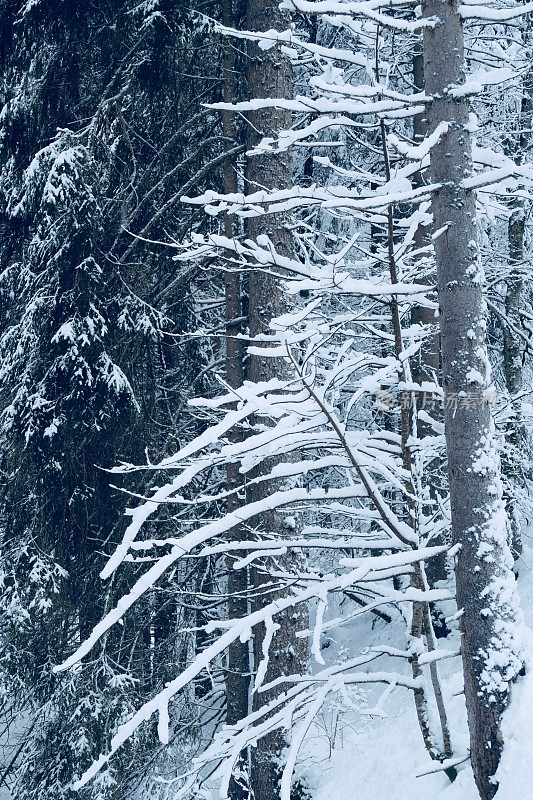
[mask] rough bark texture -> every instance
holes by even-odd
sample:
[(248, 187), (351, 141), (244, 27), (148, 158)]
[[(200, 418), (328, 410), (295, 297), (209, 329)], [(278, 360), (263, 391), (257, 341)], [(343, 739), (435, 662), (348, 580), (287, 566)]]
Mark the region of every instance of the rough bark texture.
[[(413, 360), (412, 366), (413, 378), (416, 382), (433, 381), (435, 376), (439, 377), (440, 367), (440, 336), (436, 333), (425, 338), (420, 349), (418, 358)], [(417, 46), (413, 60), (413, 82), (417, 91), (424, 91), (425, 85), (423, 55), (421, 47)], [(415, 305), (412, 310), (411, 317), (413, 323), (425, 326), (435, 326), (437, 322), (434, 310), (425, 306)], [(429, 253), (417, 256), (419, 267), (416, 277), (417, 282), (432, 284), (435, 280), (432, 273)], [(425, 138), (428, 132), (428, 124), (427, 113), (415, 115), (413, 122), (413, 137), (416, 144), (420, 144)], [(427, 248), (431, 241), (431, 229), (427, 226), (419, 225), (415, 234), (414, 245), (416, 250)], [(415, 178), (416, 185), (421, 186), (427, 182), (424, 177), (425, 171), (419, 171)], [(427, 430), (428, 436), (433, 431)]]
[[(440, 334), (436, 332), (424, 338), (417, 357), (412, 360), (412, 376), (415, 383), (434, 382), (440, 383)], [(447, 579), (446, 554), (442, 553), (432, 558), (427, 564), (426, 573), (429, 584), (433, 587), (437, 581)], [(435, 282), (434, 267), (430, 254), (423, 251), (417, 257), (417, 282), (431, 284)], [(421, 41), (416, 44), (413, 59), (413, 82), (416, 90), (421, 92), (425, 90), (424, 59)], [(426, 328), (435, 327), (438, 321), (434, 310), (422, 305), (414, 305), (411, 314), (411, 322)], [(443, 466), (441, 458), (437, 458), (427, 465), (431, 496), (434, 500), (438, 493), (442, 493), (439, 477), (442, 472)], [(417, 406), (424, 408), (434, 419), (441, 420), (442, 414), (434, 394), (420, 393)], [(415, 116), (413, 120), (413, 138), (416, 144), (420, 144), (425, 138), (428, 132), (428, 121), (426, 112)], [(419, 225), (414, 238), (414, 248), (418, 251), (422, 251), (430, 245), (432, 229), (428, 226)], [(432, 426), (421, 419), (417, 419), (418, 437), (435, 435)], [(425, 171), (420, 170), (415, 177), (416, 186), (421, 186), (427, 183)], [(437, 537), (430, 543), (435, 545), (442, 544), (442, 537)]]
[[(509, 274), (507, 280), (505, 303), (505, 319), (503, 323), (503, 364), (506, 387), (512, 399), (513, 416), (508, 425), (507, 439), (511, 452), (502, 465), (508, 485), (509, 501), (509, 511), (511, 526), (511, 546), (515, 558), (522, 552), (522, 540), (517, 505), (513, 489), (519, 486), (524, 487), (525, 479), (523, 474), (522, 455), (525, 439), (525, 427), (521, 409), (521, 403), (517, 396), (523, 387), (523, 370), (520, 337), (516, 334), (521, 328), (520, 312), (523, 294), (526, 221), (527, 213), (525, 199), (518, 198), (513, 201), (508, 226), (508, 244)], [(533, 68), (531, 66), (524, 77), (520, 113), (518, 121), (519, 135), (510, 138), (508, 150), (511, 157), (521, 161), (528, 158), (531, 147), (531, 133), (533, 113)], [(527, 49), (531, 58), (531, 20), (528, 18), (525, 36)]]
[[(443, 761), (451, 758), (452, 752), (448, 721), (441, 688), (437, 665), (433, 663), (430, 667), (430, 671), (439, 718), (442, 737), (442, 748), (437, 742), (432, 731), (426, 687), (420, 686), (414, 690), (415, 710), (426, 749), (433, 759)], [(402, 458), (405, 471), (409, 477), (406, 483), (407, 495), (412, 499), (416, 494), (418, 463), (411, 450), (409, 443), (414, 431), (414, 406), (413, 393), (405, 391), (400, 393), (400, 423)], [(425, 635), (429, 649), (434, 649), (431, 616), (428, 604), (415, 601), (412, 606), (410, 641), (413, 652), (411, 663), (413, 678), (418, 679), (424, 674), (418, 658), (418, 647)], [(396, 357), (401, 365), (399, 376), (402, 383), (409, 385), (413, 377), (409, 362), (402, 359), (404, 347), (400, 308), (397, 297), (392, 296), (390, 306), (392, 325), (394, 336)], [(395, 252), (394, 241), (395, 224), (394, 205), (390, 204), (387, 210), (387, 245), (389, 272), (391, 284), (398, 283), (398, 269)], [(415, 565), (411, 577), (411, 584), (414, 589), (423, 591), (428, 588), (423, 561)], [(385, 123), (382, 119), (380, 125), (385, 177), (388, 182), (391, 178), (390, 162), (388, 154)], [(413, 530), (418, 533), (419, 514), (414, 503), (408, 500), (408, 512)], [(445, 771), (452, 781), (456, 778), (456, 772), (453, 768)], [(424, 131), (428, 128), (424, 120)]]
[(482, 800), (490, 800), (498, 789), (494, 779), (502, 748), (501, 717), (509, 699), (509, 683), (521, 668), (516, 630), (518, 613), (510, 553), (506, 539), (506, 525), (490, 408), (486, 390), (490, 381), (485, 334), (486, 314), (482, 291), (482, 271), (476, 243), (475, 195), (461, 184), (471, 174), (471, 141), (466, 126), (470, 109), (466, 97), (451, 98), (450, 87), (464, 82), (463, 30), (455, 1), (425, 0), (423, 7), (425, 17), (438, 17), (438, 24), (424, 31), (424, 56), (426, 91), (431, 98), (427, 113), (431, 132), (444, 120), (450, 124), (431, 154), (431, 179), (441, 187), (433, 197), (434, 228), (441, 232), (435, 243), (439, 299), (446, 434), (452, 517), (452, 537), (461, 546), (456, 561), (457, 599), (461, 609), (462, 653), (473, 772)]
[[(228, 270), (225, 275), (226, 361), (226, 380), (230, 387), (237, 388), (242, 385), (244, 377), (244, 351), (242, 339), (238, 338), (241, 333), (242, 303), (241, 273)], [(249, 713), (250, 663), (249, 644), (239, 639), (229, 647), (226, 683), (226, 720), (229, 725), (234, 725)], [(243, 554), (238, 552), (228, 558), (228, 615), (230, 619), (243, 618), (248, 612), (248, 573), (247, 569), (233, 570), (233, 562)], [(224, 102), (231, 103), (236, 101), (236, 64), (234, 43), (229, 39), (224, 42), (223, 60)], [(235, 492), (227, 499), (227, 513), (235, 511), (242, 504), (244, 491), (242, 478), (237, 464), (228, 464), (227, 469), (227, 490)], [(224, 165), (224, 188), (227, 193), (237, 193), (238, 185), (236, 165), (229, 158)], [(235, 138), (235, 114), (225, 110), (222, 114), (223, 132), (225, 137), (230, 140)], [(222, 19), (224, 26), (234, 25), (234, 10), (232, 0), (223, 0)], [(235, 777), (231, 782), (229, 791), (232, 800), (239, 800), (245, 796), (245, 789)], [(238, 233), (235, 217), (227, 215), (225, 219), (225, 235), (231, 239)], [(242, 528), (235, 528), (230, 534), (238, 541), (242, 534)], [(237, 430), (233, 435), (234, 441), (242, 434)]]
[[(307, 609), (299, 608), (276, 617), (275, 622), (280, 625), (272, 643), (270, 661), (265, 683), (282, 674), (300, 673), (307, 668), (307, 643), (305, 639), (296, 639), (295, 632), (307, 626)], [(291, 66), (276, 47), (265, 51), (252, 42), (249, 46), (247, 78), (249, 96), (253, 98), (292, 97)], [(255, 800), (272, 800), (279, 796), (280, 758), (286, 743), (284, 732), (277, 731), (259, 740), (251, 755), (251, 783)], [(253, 271), (249, 279), (249, 332), (252, 337), (268, 333), (270, 321), (287, 310), (286, 300), (279, 280), (263, 272)], [(260, 188), (289, 188), (292, 184), (292, 159), (288, 152), (249, 157), (246, 171), (247, 191), (252, 192)], [(284, 215), (270, 215), (248, 220), (247, 233), (251, 238), (267, 234), (278, 252), (288, 255), (292, 253), (292, 237)], [(286, 29), (289, 20), (278, 8), (278, 0), (247, 0), (247, 28), (251, 30)], [(260, 136), (269, 135), (291, 126), (291, 114), (282, 110), (266, 109), (248, 114), (249, 146), (255, 144)], [(274, 377), (282, 378), (291, 373), (283, 360), (251, 355), (247, 364), (247, 378), (253, 381), (266, 381)], [(252, 571), (256, 605), (269, 602), (281, 591), (267, 574), (269, 565), (265, 563)], [(287, 536), (288, 523), (283, 513), (272, 513), (255, 522), (258, 527), (280, 536)], [(292, 551), (274, 567), (297, 572), (302, 562), (300, 553)], [(254, 656), (256, 669), (262, 658), (263, 632), (256, 632), (254, 639)], [(255, 694), (254, 707), (258, 708), (267, 703), (278, 691)], [(251, 501), (274, 491), (271, 485), (253, 489), (249, 494)], [(276, 462), (273, 458), (267, 466), (271, 469)]]
[[(525, 212), (523, 200), (519, 200), (514, 206), (509, 222), (508, 229), (509, 257), (510, 274), (507, 280), (507, 288), (505, 302), (505, 311), (507, 320), (519, 330), (521, 325), (519, 314), (523, 287), (522, 271), (524, 258)], [(507, 389), (512, 396), (517, 394), (522, 389), (522, 364), (520, 342), (519, 338), (509, 325), (503, 325), (504, 348), (504, 371)], [(529, 122), (531, 125), (531, 116)]]
[[(525, 222), (526, 216), (523, 199), (515, 204), (508, 226), (509, 264), (510, 268), (505, 297), (505, 311), (506, 319), (503, 324), (503, 362), (506, 387), (510, 395), (513, 414), (507, 426), (506, 436), (509, 453), (502, 458), (502, 467), (507, 486), (506, 491), (510, 524), (510, 540), (513, 557), (518, 558), (523, 548), (515, 490), (520, 484), (524, 484), (521, 459), (525, 435), (525, 428), (521, 410), (521, 401), (516, 398), (522, 388), (522, 364), (520, 340), (516, 332), (521, 327), (520, 312), (523, 290), (523, 273)], [(532, 124), (529, 116), (529, 126)]]
[[(510, 272), (507, 284), (505, 311), (510, 323), (519, 329), (521, 324), (519, 315), (523, 285), (526, 210), (524, 198), (514, 200), (508, 226), (508, 251)], [(533, 113), (533, 66), (530, 61), (530, 67), (524, 76), (520, 112), (518, 123), (518, 135), (509, 139), (509, 155), (519, 162), (528, 160), (531, 148)], [(504, 325), (504, 370), (507, 388), (511, 395), (516, 395), (522, 387), (522, 363), (519, 338), (509, 325)], [(527, 27), (525, 32), (526, 48), (531, 59), (533, 47), (532, 23), (529, 17), (526, 22)]]

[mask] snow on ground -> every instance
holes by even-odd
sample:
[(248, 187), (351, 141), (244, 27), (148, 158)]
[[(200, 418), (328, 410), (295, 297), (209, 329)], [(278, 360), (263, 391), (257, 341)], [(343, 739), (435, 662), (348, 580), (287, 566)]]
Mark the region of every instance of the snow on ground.
[[(317, 729), (309, 743), (311, 766), (306, 765), (315, 800), (437, 800), (479, 800), (468, 763), (459, 767), (459, 775), (453, 787), (443, 772), (417, 777), (421, 773), (432, 769), (435, 765), (425, 750), (415, 712), (412, 692), (402, 688), (395, 688), (383, 705), (386, 717), (371, 717), (345, 713), (337, 721), (331, 711), (324, 723), (324, 730)], [(467, 753), (466, 718), (462, 694), (462, 677), (458, 669), (458, 659), (453, 659), (440, 669), (452, 731), (459, 728), (464, 734), (454, 737), (455, 750), (459, 756)], [(383, 644), (399, 647), (403, 644), (397, 634), (401, 627), (378, 622), (370, 637), (362, 624), (352, 627), (350, 633), (360, 639), (365, 635), (369, 640), (367, 646)], [(401, 669), (397, 659), (387, 659), (379, 669), (397, 671)], [(370, 707), (383, 691), (383, 686), (366, 698)], [(401, 671), (409, 674), (405, 666)], [(446, 650), (450, 645), (446, 639)]]
[(505, 716), (503, 730), (505, 745), (498, 774), (500, 785), (496, 800), (533, 800), (533, 794), (533, 528), (524, 534), (524, 551), (519, 563), (519, 587), (522, 607), (527, 625), (526, 633), (527, 673), (514, 687), (510, 706)]
[[(452, 785), (442, 772), (416, 777), (435, 766), (425, 751), (417, 721), (411, 691), (397, 687), (377, 704), (385, 689), (381, 686), (372, 690), (354, 690), (349, 698), (333, 697), (310, 734), (301, 762), (301, 770), (309, 781), (314, 800), (480, 800), (468, 761), (458, 767), (458, 777)], [(506, 713), (503, 727), (505, 746), (498, 775), (500, 786), (496, 800), (533, 800), (533, 529), (525, 538), (524, 551), (519, 564), (519, 587), (522, 605), (527, 624), (526, 641), (529, 662), (527, 675), (513, 686), (511, 706)], [(405, 645), (405, 623), (399, 615), (391, 625), (378, 619), (370, 626), (368, 618), (362, 617), (344, 628), (321, 654), (329, 661), (336, 661), (345, 654), (379, 645), (386, 645), (402, 649)], [(459, 658), (441, 661), (440, 671), (456, 756), (466, 755), (469, 748)], [(376, 669), (409, 673), (409, 666), (394, 658), (383, 658)], [(453, 631), (451, 635), (438, 643), (447, 650), (455, 650), (459, 640), (458, 631)], [(376, 707), (383, 710), (384, 717), (361, 714), (361, 708)], [(4, 786), (0, 787), (0, 800), (14, 800)], [(444, 610), (451, 616), (456, 609), (450, 602)], [(357, 710), (345, 710), (350, 699)], [(337, 616), (339, 609), (331, 609), (332, 616)], [(220, 796), (214, 789), (213, 798)]]
[[(316, 728), (308, 744), (308, 757), (302, 765), (309, 777), (315, 800), (446, 800), (479, 800), (468, 760), (458, 767), (458, 777), (452, 785), (443, 773), (416, 777), (434, 766), (424, 748), (417, 722), (412, 694), (404, 689), (396, 688), (385, 703), (386, 718), (362, 716), (355, 711), (337, 715), (334, 708), (324, 715), (324, 725)], [(496, 800), (533, 800), (533, 532), (526, 537), (524, 551), (520, 564), (519, 590), (527, 625), (525, 637), (529, 663), (527, 675), (513, 686), (511, 704), (505, 716), (503, 729), (505, 741), (504, 753), (498, 774), (500, 785)], [(454, 744), (455, 756), (467, 754), (468, 740), (459, 658), (441, 662), (440, 670)], [(384, 644), (400, 647), (404, 646), (402, 626), (376, 621), (371, 633), (366, 619), (344, 630), (344, 644), (361, 641), (361, 648)], [(399, 670), (398, 659), (390, 659), (381, 669)], [(449, 638), (440, 641), (441, 646), (451, 650), (450, 640), (459, 641), (455, 631)], [(376, 691), (376, 697), (382, 692), (382, 688)]]

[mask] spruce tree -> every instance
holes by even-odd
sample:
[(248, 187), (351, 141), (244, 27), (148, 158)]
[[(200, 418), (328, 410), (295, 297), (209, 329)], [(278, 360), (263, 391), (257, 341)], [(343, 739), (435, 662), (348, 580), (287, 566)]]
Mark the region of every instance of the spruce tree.
[[(97, 754), (115, 726), (151, 689), (163, 685), (169, 670), (187, 656), (176, 633), (186, 614), (169, 594), (162, 610), (147, 597), (137, 615), (73, 676), (52, 679), (52, 668), (76, 642), (84, 639), (116, 593), (126, 590), (136, 576), (135, 564), (111, 589), (99, 580), (102, 556), (121, 535), (124, 501), (106, 470), (121, 460), (140, 462), (145, 450), (162, 456), (184, 427), (197, 424), (181, 412), (189, 373), (200, 373), (198, 348), (179, 336), (188, 326), (192, 302), (189, 282), (177, 282), (173, 263), (150, 239), (179, 238), (191, 225), (191, 213), (176, 207), (183, 186), (198, 180), (221, 148), (217, 114), (204, 114), (199, 103), (218, 88), (200, 74), (193, 80), (195, 58), (208, 48), (209, 31), (198, 16), (177, 2), (120, 3), (54, 2), (4, 2), (0, 2), (0, 73), (2, 104), (0, 127), (0, 311), (1, 515), (2, 651), (1, 673), (10, 705), (28, 721), (25, 747), (11, 765), (8, 777), (18, 798), (72, 797), (71, 782)], [(88, 792), (94, 798), (120, 797), (154, 748), (140, 742)], [(92, 711), (82, 733), (71, 737), (72, 723), (88, 707)]]

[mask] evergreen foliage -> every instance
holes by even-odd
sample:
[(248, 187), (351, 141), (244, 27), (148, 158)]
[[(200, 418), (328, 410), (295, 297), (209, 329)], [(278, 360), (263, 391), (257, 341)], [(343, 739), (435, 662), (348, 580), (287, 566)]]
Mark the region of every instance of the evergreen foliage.
[[(134, 579), (136, 566), (106, 596), (99, 584), (102, 554), (121, 532), (124, 500), (104, 471), (123, 459), (140, 461), (145, 448), (161, 456), (182, 427), (197, 424), (181, 411), (189, 374), (200, 373), (206, 355), (179, 334), (190, 326), (192, 303), (190, 284), (174, 286), (174, 268), (150, 240), (183, 235), (190, 227), (192, 214), (176, 207), (181, 187), (196, 177), (221, 150), (217, 115), (202, 113), (201, 98), (210, 97), (217, 86), (194, 67), (198, 52), (208, 52), (209, 27), (179, 2), (10, 2), (0, 2), (0, 71), (2, 106), (0, 121), (0, 369), (2, 664), (6, 715), (15, 709), (28, 740), (8, 775), (17, 798), (72, 797), (70, 785), (83, 764), (92, 761), (123, 716), (139, 703), (148, 687), (160, 686), (183, 646), (175, 634), (181, 615), (174, 602), (154, 611), (148, 598), (137, 620), (108, 641), (96, 659), (65, 681), (51, 678), (51, 668), (76, 641), (83, 640), (113, 597)], [(95, 798), (120, 797), (140, 766), (127, 758), (86, 794)], [(70, 734), (83, 709), (91, 708), (91, 720), (75, 740)], [(136, 760), (151, 756), (152, 745), (136, 751)], [(217, 50), (209, 58), (216, 73)], [(166, 656), (153, 661), (154, 649)]]

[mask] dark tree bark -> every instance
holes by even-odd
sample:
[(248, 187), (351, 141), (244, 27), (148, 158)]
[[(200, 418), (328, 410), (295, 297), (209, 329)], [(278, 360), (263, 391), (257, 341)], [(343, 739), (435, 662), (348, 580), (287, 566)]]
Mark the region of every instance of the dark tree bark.
[(509, 700), (510, 682), (521, 668), (516, 632), (518, 612), (510, 552), (507, 543), (506, 516), (501, 497), (501, 484), (490, 409), (486, 391), (490, 380), (485, 334), (486, 312), (482, 290), (483, 276), (476, 243), (475, 193), (463, 185), (471, 173), (471, 142), (468, 130), (469, 102), (463, 95), (452, 96), (451, 87), (464, 83), (464, 47), (462, 26), (456, 2), (425, 0), (423, 7), (425, 17), (437, 17), (438, 23), (424, 30), (424, 63), (430, 133), (441, 123), (449, 123), (431, 154), (431, 179), (440, 186), (433, 196), (434, 229), (441, 232), (435, 242), (439, 300), (446, 436), (452, 517), (452, 540), (460, 545), (456, 565), (457, 599), (461, 615), (463, 669), (473, 771), (482, 800), (490, 800), (498, 789), (494, 779), (502, 748), (501, 718)]
[[(248, 94), (252, 98), (292, 97), (291, 66), (276, 47), (264, 51), (252, 42), (249, 47), (247, 74)], [(300, 673), (307, 668), (307, 641), (295, 637), (295, 632), (306, 627), (307, 609), (296, 609), (277, 617), (275, 621), (280, 627), (273, 640), (266, 682), (282, 674)], [(282, 285), (278, 279), (264, 272), (252, 271), (249, 280), (249, 334), (254, 337), (268, 332), (270, 321), (286, 311), (287, 307)], [(286, 744), (285, 733), (277, 731), (259, 740), (251, 755), (251, 784), (256, 800), (271, 800), (279, 796), (280, 767), (279, 758)], [(292, 160), (289, 152), (280, 152), (273, 155), (253, 156), (248, 159), (246, 174), (247, 190), (251, 193), (259, 188), (287, 189), (292, 185)], [(292, 237), (284, 215), (271, 215), (248, 220), (247, 231), (249, 237), (268, 234), (276, 251), (289, 256), (292, 252)], [(247, 29), (253, 30), (286, 29), (289, 20), (278, 8), (278, 0), (247, 0)], [(274, 109), (265, 109), (248, 114), (248, 146), (257, 143), (258, 134), (271, 136), (276, 131), (289, 128), (291, 124), (291, 112)], [(257, 382), (286, 377), (291, 373), (283, 360), (251, 355), (247, 364), (247, 378)], [(271, 601), (279, 592), (268, 575), (269, 565), (268, 561), (252, 571), (256, 607)], [(256, 522), (262, 529), (281, 536), (287, 534), (287, 523), (282, 513), (271, 513)], [(303, 559), (300, 553), (293, 551), (284, 558), (283, 567), (288, 571), (298, 572)], [(254, 657), (256, 670), (262, 658), (263, 633), (256, 633), (254, 640)], [(277, 694), (276, 690), (254, 695), (254, 706), (259, 708)], [(250, 499), (256, 500), (274, 490), (272, 485), (252, 489)], [(271, 468), (275, 462), (273, 458), (266, 467)]]
[[(242, 282), (240, 272), (232, 271), (228, 264), (228, 270), (225, 275), (226, 361), (226, 379), (229, 386), (236, 389), (242, 385), (244, 377), (244, 347), (240, 335), (242, 331), (241, 319), (243, 314)], [(246, 716), (249, 708), (250, 664), (249, 644), (239, 639), (229, 647), (226, 683), (226, 720), (229, 725), (235, 724)], [(228, 579), (228, 614), (230, 619), (243, 618), (248, 613), (248, 571), (244, 569), (233, 570), (234, 560), (242, 555), (238, 552), (227, 559)], [(223, 56), (224, 102), (231, 103), (236, 101), (236, 63), (234, 42), (225, 40)], [(227, 468), (227, 489), (234, 493), (229, 496), (227, 506), (228, 513), (235, 511), (242, 503), (244, 490), (242, 477), (237, 464), (229, 464)], [(233, 160), (227, 159), (224, 165), (224, 188), (227, 193), (235, 193), (238, 189), (237, 169)], [(222, 111), (223, 135), (231, 141), (236, 135), (235, 114), (230, 111)], [(222, 23), (229, 27), (234, 25), (234, 13), (233, 0), (224, 0), (222, 10)], [(241, 781), (233, 778), (230, 787), (230, 797), (235, 800), (245, 797), (246, 793)], [(225, 235), (231, 239), (238, 233), (235, 216), (225, 215)], [(238, 541), (243, 532), (242, 528), (236, 528), (230, 534)], [(234, 435), (234, 440), (240, 436), (238, 430)]]
[[(503, 468), (508, 486), (508, 504), (511, 527), (510, 536), (513, 554), (516, 558), (522, 551), (522, 539), (513, 488), (524, 484), (523, 466), (520, 462), (525, 438), (525, 427), (521, 411), (521, 404), (517, 396), (523, 388), (523, 375), (522, 350), (519, 336), (517, 332), (521, 327), (520, 313), (523, 297), (526, 218), (526, 204), (524, 199), (518, 197), (512, 204), (508, 227), (508, 244), (509, 274), (506, 282), (505, 311), (505, 319), (503, 323), (503, 368), (507, 391), (511, 397), (513, 415), (506, 432), (510, 452), (503, 462)], [(519, 161), (526, 159), (531, 147), (531, 130), (533, 115), (533, 69), (531, 65), (524, 77), (522, 98), (518, 123), (518, 137), (510, 138), (509, 155)], [(528, 17), (526, 21), (526, 45), (531, 56), (531, 21)]]
[[(425, 382), (440, 382), (440, 335), (436, 332), (423, 339), (417, 358), (413, 359), (412, 368), (413, 379), (420, 385)], [(426, 575), (430, 586), (434, 586), (435, 582), (447, 578), (446, 554), (442, 553), (428, 561)], [(424, 58), (421, 41), (416, 43), (413, 59), (413, 82), (416, 90), (423, 93), (425, 87), (424, 68)], [(411, 314), (411, 322), (429, 329), (438, 323), (434, 310), (423, 305), (413, 306)], [(418, 282), (432, 284), (435, 278), (432, 260), (430, 253), (424, 252), (417, 256), (419, 268), (416, 278)], [(438, 458), (427, 465), (428, 476), (431, 496), (434, 500), (440, 488), (439, 480), (443, 467), (442, 460)], [(413, 137), (416, 144), (421, 144), (428, 132), (428, 118), (425, 112), (415, 116), (413, 120)], [(438, 405), (439, 399), (430, 393), (422, 392), (419, 396), (419, 405), (427, 409), (435, 419), (443, 419)], [(430, 246), (432, 230), (430, 226), (419, 225), (414, 238), (414, 246), (416, 250), (424, 250)], [(417, 423), (419, 437), (434, 435), (433, 427), (420, 418)], [(426, 171), (420, 170), (415, 177), (416, 184), (420, 186), (427, 182)], [(431, 544), (442, 544), (442, 539), (434, 540)]]
[[(178, 342), (173, 334), (189, 327), (190, 284), (175, 288), (175, 269), (154, 245), (130, 235), (145, 230), (154, 240), (183, 235), (193, 215), (176, 202), (192, 175), (206, 181), (204, 169), (222, 147), (201, 104), (219, 92), (211, 78), (195, 77), (194, 63), (201, 51), (205, 75), (214, 74), (217, 65), (211, 34), (199, 31), (187, 3), (171, 0), (156, 14), (135, 2), (112, 0), (105, 3), (0, 1), (0, 93), (4, 107), (0, 125), (0, 274), (1, 409), (13, 408), (13, 425), (0, 424), (1, 571), (6, 579), (0, 602), (1, 671), (16, 709), (25, 718), (40, 706), (48, 711), (32, 734), (29, 729), (21, 757), (12, 764), (9, 777), (17, 800), (64, 797), (77, 771), (101, 752), (120, 713), (171, 677), (182, 639), (175, 600), (169, 599), (155, 612), (154, 594), (139, 603), (139, 610), (111, 634), (79, 672), (65, 680), (51, 677), (51, 666), (62, 660), (77, 638), (84, 640), (104, 613), (138, 576), (138, 567), (131, 564), (111, 588), (101, 585), (102, 552), (113, 546), (122, 526), (124, 502), (104, 470), (123, 459), (142, 464), (145, 446), (153, 458), (173, 450), (172, 438), (185, 429), (182, 401), (205, 364), (194, 344)], [(102, 789), (106, 797), (124, 792), (155, 753), (140, 742), (135, 756), (113, 766), (114, 788)], [(71, 735), (73, 714), (91, 703), (96, 692), (103, 713), (87, 717), (76, 742)], [(114, 684), (112, 670), (134, 673), (139, 682)], [(164, 335), (148, 308), (156, 306), (167, 315)], [(2, 726), (6, 720), (6, 706), (0, 710)], [(24, 195), (24, 210), (14, 211)]]
[[(419, 358), (413, 361), (413, 378), (418, 382), (434, 380), (434, 376), (438, 376), (440, 369), (440, 345), (438, 333), (425, 338), (420, 349)], [(417, 44), (413, 60), (413, 82), (416, 90), (423, 93), (425, 87), (424, 70), (424, 60), (421, 44)], [(434, 310), (425, 306), (419, 305), (413, 307), (411, 314), (412, 322), (425, 326), (435, 326), (437, 322)], [(426, 112), (415, 116), (413, 120), (413, 137), (416, 144), (421, 144), (428, 132), (428, 121)], [(421, 270), (417, 272), (416, 281), (428, 283), (433, 283), (433, 275), (428, 273), (430, 269), (430, 254), (416, 256)], [(416, 250), (429, 247), (431, 241), (431, 229), (427, 226), (419, 225), (415, 234), (414, 245)], [(423, 171), (419, 171), (415, 178), (416, 184), (421, 186), (425, 183)]]

